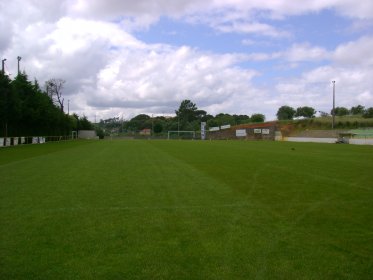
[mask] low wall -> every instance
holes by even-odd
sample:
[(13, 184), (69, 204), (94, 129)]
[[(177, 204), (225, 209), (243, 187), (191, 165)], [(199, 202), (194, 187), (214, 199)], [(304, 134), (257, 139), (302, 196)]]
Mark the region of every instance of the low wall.
[[(278, 137), (276, 137), (276, 141), (281, 141), (298, 142), (327, 143), (335, 143), (339, 139), (335, 138), (322, 138), (302, 137), (284, 137), (281, 139)], [(348, 139), (349, 144), (360, 145), (373, 145), (373, 139)]]
[(3, 138), (5, 137), (0, 137), (0, 148), (5, 147), (15, 146), (29, 144), (43, 144), (47, 142), (63, 141), (68, 140), (72, 140), (71, 136), (22, 136), (20, 137), (11, 137)]
[(303, 137), (284, 137), (284, 141), (297, 142), (304, 142), (321, 143), (335, 143), (337, 140), (337, 138), (321, 138)]
[[(276, 127), (276, 123), (260, 123), (256, 124), (247, 124), (239, 125), (226, 129), (215, 131), (208, 131), (206, 135), (206, 139), (215, 140), (237, 139), (240, 140), (275, 140)], [(243, 134), (236, 134), (240, 132)]]
[(99, 139), (99, 137), (97, 135), (95, 130), (79, 130), (78, 133), (78, 138), (81, 139)]
[(373, 145), (373, 139), (369, 138), (371, 139), (349, 139), (349, 144), (362, 145)]

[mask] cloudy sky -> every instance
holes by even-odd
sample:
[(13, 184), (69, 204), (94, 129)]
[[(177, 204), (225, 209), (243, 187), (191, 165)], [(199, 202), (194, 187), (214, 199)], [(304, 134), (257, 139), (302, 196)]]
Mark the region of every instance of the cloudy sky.
[(26, 71), (30, 79), (37, 78), (42, 85), (48, 78), (61, 78), (67, 81), (64, 91), (65, 100), (70, 99), (70, 111), (86, 115), (90, 120), (120, 116), (127, 119), (141, 113), (160, 115), (173, 113), (183, 99), (190, 99), (200, 108), (212, 114), (222, 113), (243, 114), (264, 113), (268, 120), (274, 119), (278, 108), (283, 105), (297, 106), (312, 106), (317, 110), (330, 112), (332, 104), (332, 80), (336, 81), (336, 105), (349, 107), (361, 104), (367, 107), (373, 107), (373, 0), (367, 0), (203, 0), (12, 0), (0, 0), (0, 58), (6, 58), (6, 72), (14, 78), (17, 71), (17, 56), (22, 56), (21, 69)]

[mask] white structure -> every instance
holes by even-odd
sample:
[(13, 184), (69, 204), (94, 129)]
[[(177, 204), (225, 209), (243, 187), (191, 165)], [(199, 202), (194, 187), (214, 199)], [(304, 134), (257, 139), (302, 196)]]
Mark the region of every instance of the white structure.
[(78, 133), (78, 138), (81, 139), (98, 139), (98, 137), (95, 130), (79, 130)]

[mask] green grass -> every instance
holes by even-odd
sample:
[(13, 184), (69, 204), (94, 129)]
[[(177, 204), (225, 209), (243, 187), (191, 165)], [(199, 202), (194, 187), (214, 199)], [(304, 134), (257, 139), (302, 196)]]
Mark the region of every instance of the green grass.
[(55, 143), (0, 149), (0, 279), (373, 279), (373, 147), (364, 146), (275, 142), (208, 141), (90, 141)]
[[(319, 129), (330, 130), (332, 125), (332, 116), (326, 117), (320, 117), (307, 119), (303, 119), (290, 121), (280, 121), (280, 123), (285, 124), (292, 123), (295, 127), (295, 129), (301, 129), (299, 130), (308, 129)], [(340, 129), (355, 129), (360, 128), (373, 127), (373, 118), (364, 118), (361, 116), (352, 116), (348, 115), (346, 116), (335, 116), (335, 128)]]

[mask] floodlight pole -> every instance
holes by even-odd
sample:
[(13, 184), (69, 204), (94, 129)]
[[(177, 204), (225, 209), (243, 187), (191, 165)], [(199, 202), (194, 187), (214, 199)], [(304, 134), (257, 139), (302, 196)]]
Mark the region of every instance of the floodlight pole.
[(17, 56), (18, 64), (18, 76), (20, 73), (20, 61), (22, 58), (23, 57)]
[(151, 136), (154, 136), (154, 118), (152, 113), (152, 127)]
[(333, 85), (333, 102), (332, 117), (332, 129), (334, 129), (335, 125), (335, 81), (332, 81)]
[(68, 116), (69, 114), (69, 106), (70, 100), (68, 98)]
[(5, 74), (5, 61), (8, 59), (2, 59), (2, 74)]

